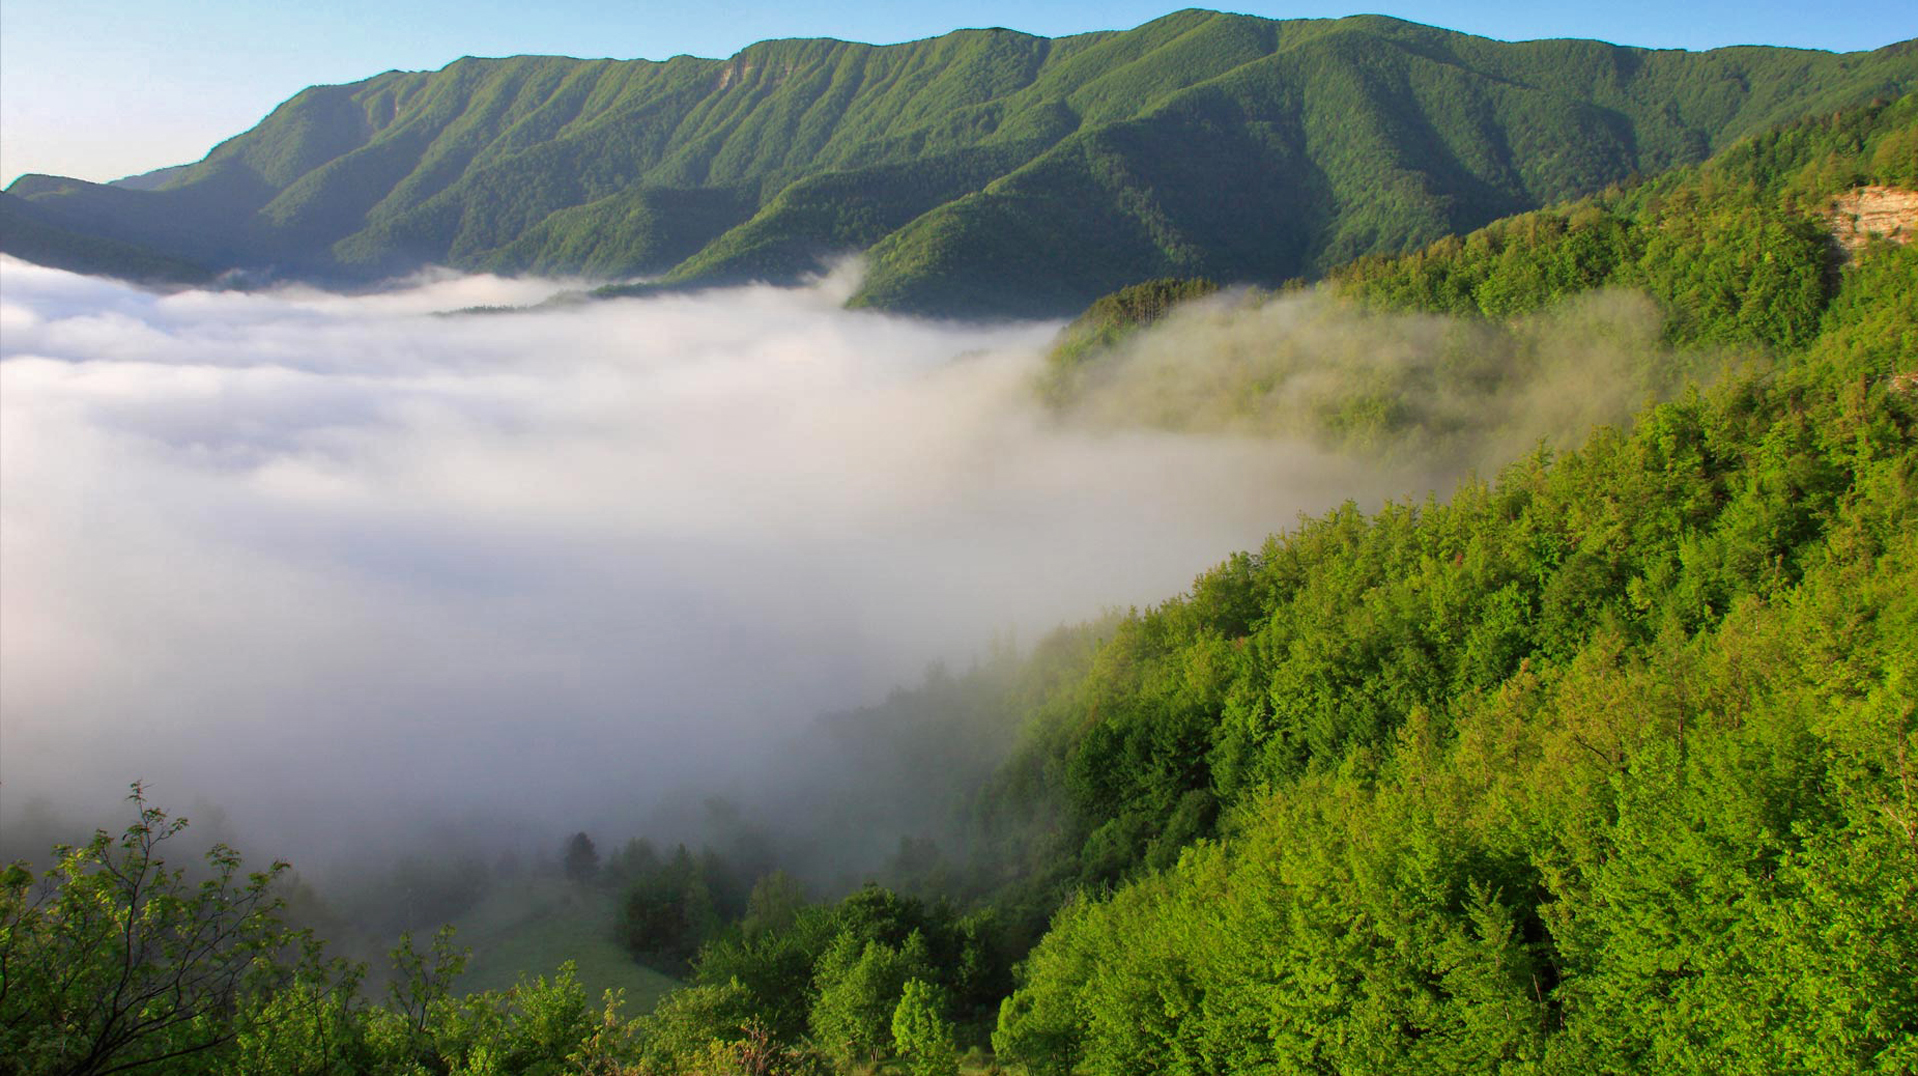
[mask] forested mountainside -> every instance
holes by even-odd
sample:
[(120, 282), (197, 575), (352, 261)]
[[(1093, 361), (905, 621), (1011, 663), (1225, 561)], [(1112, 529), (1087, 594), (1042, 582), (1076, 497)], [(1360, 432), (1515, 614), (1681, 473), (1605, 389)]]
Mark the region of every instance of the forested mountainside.
[(1188, 9), (1132, 30), (1049, 39), (993, 28), (886, 47), (812, 39), (759, 43), (726, 60), (463, 59), (435, 73), (397, 73), (303, 92), (199, 162), (108, 185), (26, 175), (10, 187), (4, 248), (27, 258), (134, 277), (179, 279), (181, 265), (363, 281), (433, 263), (465, 269), (625, 278), (660, 274), (671, 285), (796, 279), (831, 254), (868, 251), (870, 272), (855, 302), (919, 313), (1063, 314), (1130, 282), (1167, 275), (1270, 282), (1315, 274), (1366, 253), (1404, 251), (1510, 214), (1595, 191), (1614, 181), (1697, 161), (1743, 136), (1799, 116), (1897, 94), (1918, 81), (1918, 49), (1909, 42), (1855, 55), (1748, 46), (1691, 54), (1568, 40), (1503, 43), (1380, 17), (1280, 21)]
[(1440, 501), (1336, 511), (1200, 577), (1189, 595), (1123, 620), (1033, 718), (1027, 746), (978, 804), (1005, 835), (982, 863), (1020, 858), (1070, 898), (1027, 963), (993, 1037), (1002, 1057), (1055, 1072), (1406, 1071), (1907, 1071), (1918, 1061), (1918, 776), (1913, 654), (1918, 654), (1918, 442), (1918, 250), (1882, 240), (1850, 260), (1830, 245), (1834, 201), (1862, 184), (1910, 188), (1918, 177), (1918, 99), (1795, 124), (1741, 143), (1705, 166), (1338, 273), (1340, 290), (1382, 310), (1422, 308), (1504, 319), (1621, 283), (1658, 299), (1668, 347), (1711, 342), (1763, 358), (1758, 366), (1644, 411), (1630, 431), (1601, 430), (1575, 452), (1535, 454)]
[(191, 285), (211, 282), (216, 275), (202, 265), (134, 244), (69, 229), (52, 223), (25, 200), (0, 191), (0, 251), (33, 262), (88, 274), (116, 276), (156, 285)]

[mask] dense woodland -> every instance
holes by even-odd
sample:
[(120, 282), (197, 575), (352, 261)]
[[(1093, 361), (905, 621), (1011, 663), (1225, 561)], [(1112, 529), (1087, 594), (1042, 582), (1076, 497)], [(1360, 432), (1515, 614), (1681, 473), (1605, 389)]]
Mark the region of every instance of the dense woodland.
[(864, 252), (869, 266), (855, 304), (922, 313), (1063, 316), (1116, 289), (1162, 275), (1266, 283), (1321, 274), (1362, 254), (1402, 252), (1507, 216), (1699, 160), (1771, 125), (1918, 88), (1918, 52), (1909, 41), (1861, 54), (1744, 46), (1696, 53), (1565, 40), (1503, 43), (1378, 16), (1282, 21), (1188, 9), (1131, 30), (1046, 39), (995, 27), (884, 47), (822, 39), (760, 42), (725, 60), (462, 59), (437, 72), (389, 72), (354, 84), (309, 88), (198, 162), (106, 185), (29, 174), (0, 196), (0, 245), (19, 256), (85, 271), (156, 280), (298, 278), (368, 282), (433, 264), (468, 270), (653, 280), (648, 287), (799, 281), (828, 256)]
[[(567, 969), (507, 992), (457, 993), (458, 937), (401, 945), (385, 993), (274, 915), (277, 868), (251, 876), (222, 849), (189, 876), (153, 862), (174, 825), (148, 803), (122, 840), (102, 835), (38, 878), (17, 865), (0, 893), (0, 1070), (17, 1072), (594, 1073), (954, 1072), (960, 1063), (1036, 1073), (1419, 1072), (1908, 1072), (1918, 1068), (1918, 334), (1918, 249), (1890, 241), (1843, 253), (1830, 243), (1831, 198), (1862, 184), (1918, 184), (1918, 99), (1908, 97), (1807, 119), (1740, 142), (1707, 163), (1520, 216), (1402, 257), (1362, 260), (1334, 274), (1331, 291), (1356, 313), (1438, 312), (1473, 323), (1511, 324), (1608, 287), (1648, 294), (1662, 315), (1653, 358), (1711, 347), (1723, 371), (1568, 449), (1542, 447), (1439, 498), (1333, 510), (1230, 557), (1165, 604), (1058, 631), (1023, 654), (936, 676), (834, 726), (845, 736), (907, 724), (961, 743), (985, 713), (1014, 740), (967, 788), (930, 789), (878, 884), (831, 892), (782, 872), (777, 848), (565, 850), (574, 884), (616, 889), (622, 944), (688, 983), (647, 1015), (590, 999)], [(1211, 286), (1162, 281), (1102, 303), (1066, 334), (1043, 390), (1067, 407), (1077, 382)]]

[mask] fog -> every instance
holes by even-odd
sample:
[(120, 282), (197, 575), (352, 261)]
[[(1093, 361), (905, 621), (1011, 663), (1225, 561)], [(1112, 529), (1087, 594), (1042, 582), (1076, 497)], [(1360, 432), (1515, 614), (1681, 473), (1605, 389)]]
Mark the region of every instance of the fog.
[(1625, 422), (1648, 399), (1669, 397), (1688, 381), (1708, 380), (1732, 357), (1701, 350), (1678, 352), (1663, 344), (1663, 317), (1652, 299), (1631, 291), (1603, 290), (1576, 295), (1538, 314), (1502, 321), (1454, 318), (1428, 314), (1366, 312), (1321, 290), (1274, 296), (1232, 292), (1186, 305), (1081, 369), (1055, 375), (1052, 393), (1074, 425), (1086, 428), (1232, 433), (1357, 455), (1402, 474), (1412, 487), (1423, 477), (1445, 487), (1453, 476), (1476, 472), (1489, 476), (1539, 445), (1576, 446), (1594, 425)]
[(160, 294), (0, 258), (0, 826), (52, 809), (111, 822), (128, 781), (143, 779), (164, 806), (216, 805), (246, 847), (321, 865), (450, 826), (513, 834), (597, 827), (615, 840), (637, 830), (661, 802), (706, 787), (737, 787), (818, 712), (869, 702), (937, 660), (961, 667), (999, 638), (1032, 638), (1055, 623), (1171, 596), (1224, 556), (1348, 496), (1370, 505), (1440, 478), (1255, 436), (1061, 422), (1037, 404), (1031, 387), (1056, 324), (954, 324), (842, 310), (858, 268), (848, 264), (808, 289), (745, 288), (489, 314), (435, 312), (540, 302), (568, 282), (425, 275), (374, 296), (297, 290)]

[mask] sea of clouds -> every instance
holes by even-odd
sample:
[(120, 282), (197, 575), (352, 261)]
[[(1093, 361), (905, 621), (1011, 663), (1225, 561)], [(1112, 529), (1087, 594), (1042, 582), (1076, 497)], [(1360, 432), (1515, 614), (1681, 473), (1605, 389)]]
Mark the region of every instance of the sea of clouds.
[(279, 849), (326, 855), (422, 819), (559, 825), (637, 817), (662, 797), (743, 770), (819, 711), (867, 702), (938, 660), (960, 668), (998, 637), (1032, 638), (1056, 623), (1176, 595), (1203, 569), (1332, 502), (1405, 494), (1408, 477), (1266, 437), (1063, 423), (1036, 403), (1031, 386), (1056, 323), (944, 323), (842, 309), (856, 266), (802, 289), (755, 287), (484, 314), (446, 311), (541, 302), (565, 282), (431, 274), (356, 297), (302, 289), (158, 293), (0, 258), (0, 807), (112, 805), (130, 780), (148, 780), (161, 802), (213, 804)]

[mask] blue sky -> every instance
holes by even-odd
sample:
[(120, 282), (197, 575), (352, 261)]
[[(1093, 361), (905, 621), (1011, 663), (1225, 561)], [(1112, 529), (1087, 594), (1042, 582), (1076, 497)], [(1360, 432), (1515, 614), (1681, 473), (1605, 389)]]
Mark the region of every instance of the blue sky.
[[(1129, 28), (1174, 10), (1176, 0), (923, 0), (917, 3), (853, 3), (824, 0), (697, 0), (681, 3), (551, 0), (535, 7), (518, 0), (340, 0), (298, 4), (268, 0), (0, 0), (0, 183), (26, 172), (48, 172), (101, 180), (197, 159), (218, 141), (251, 125), (278, 103), (309, 84), (353, 81), (390, 69), (432, 69), (463, 56), (527, 53), (662, 58), (682, 53), (723, 57), (756, 40), (807, 35), (886, 43), (931, 36), (961, 27), (998, 25), (1049, 36), (1092, 30)], [(1805, 4), (1775, 0), (1614, 0), (1604, 3), (1516, 3), (1476, 0), (1387, 2), (1302, 0), (1219, 5), (1267, 17), (1329, 17), (1371, 11), (1507, 40), (1553, 37), (1588, 37), (1647, 47), (1702, 49), (1749, 42), (1837, 50), (1870, 49), (1918, 34), (1911, 0), (1855, 0), (1842, 6), (1842, 17), (1807, 17)]]

